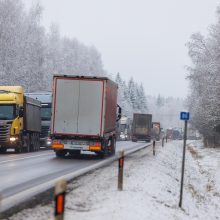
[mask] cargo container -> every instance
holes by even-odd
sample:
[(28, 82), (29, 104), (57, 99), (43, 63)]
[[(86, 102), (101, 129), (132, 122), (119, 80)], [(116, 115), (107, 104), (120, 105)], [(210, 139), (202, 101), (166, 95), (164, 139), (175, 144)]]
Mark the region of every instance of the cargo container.
[(72, 76), (55, 75), (53, 79), (53, 95), (52, 114), (51, 129), (52, 147), (55, 151), (58, 157), (62, 157), (68, 154), (78, 154), (82, 151), (91, 151), (97, 153), (101, 158), (108, 154), (114, 154), (116, 145), (116, 121), (120, 119), (120, 108), (117, 108), (117, 84), (105, 77)]
[(32, 98), (37, 100), (41, 102), (41, 128), (40, 139), (40, 143), (41, 147), (49, 147), (51, 146), (50, 131), (51, 118), (52, 98), (52, 92), (44, 91), (46, 92), (41, 92), (25, 93), (25, 95)]
[(146, 114), (134, 113), (133, 115), (132, 132), (132, 141), (144, 141), (149, 142), (151, 141), (151, 137), (152, 119), (152, 114)]
[(167, 130), (166, 128), (166, 135), (167, 139), (172, 139), (173, 137), (173, 129), (172, 128), (168, 128)]
[(152, 135), (151, 134), (152, 137), (153, 138), (158, 141), (160, 140), (160, 135), (161, 131), (160, 122), (152, 122), (152, 133), (151, 131)]
[(40, 116), (41, 104), (39, 101), (25, 96), (22, 86), (0, 86), (0, 152), (6, 152), (9, 148), (15, 149), (16, 152), (24, 152), (35, 151), (39, 150), (40, 146), (40, 140), (41, 120)]

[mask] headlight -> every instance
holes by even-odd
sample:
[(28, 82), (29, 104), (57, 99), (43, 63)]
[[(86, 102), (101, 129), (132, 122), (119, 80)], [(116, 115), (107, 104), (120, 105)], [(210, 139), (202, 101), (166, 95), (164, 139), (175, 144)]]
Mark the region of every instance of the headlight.
[(16, 141), (17, 138), (15, 137), (10, 137), (10, 141), (12, 142)]
[(47, 142), (46, 142), (49, 147), (52, 143), (52, 140), (51, 139), (47, 139)]

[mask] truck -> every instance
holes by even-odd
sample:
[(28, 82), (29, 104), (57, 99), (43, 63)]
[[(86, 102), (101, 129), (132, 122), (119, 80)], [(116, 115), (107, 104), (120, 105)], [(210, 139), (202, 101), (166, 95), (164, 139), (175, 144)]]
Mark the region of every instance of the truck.
[(118, 123), (117, 131), (118, 133), (118, 140), (130, 140), (131, 138), (131, 129), (132, 121), (129, 117), (125, 116), (122, 116)]
[(84, 151), (88, 151), (96, 153), (99, 157), (103, 158), (107, 155), (111, 155), (115, 154), (116, 142), (116, 121), (121, 119), (121, 111), (120, 107), (117, 107), (117, 91), (118, 87), (116, 83), (105, 77), (76, 76), (68, 75), (54, 75), (53, 80), (53, 92), (51, 128), (51, 134), (52, 144), (51, 148), (55, 151), (57, 157), (64, 157), (67, 155), (74, 155), (79, 154)]
[(51, 114), (52, 102), (52, 92), (46, 91), (45, 92), (41, 92), (25, 93), (25, 95), (32, 98), (40, 101), (41, 103), (41, 125), (40, 142), (40, 146), (43, 147), (50, 147), (51, 143), (50, 134)]
[(167, 128), (166, 131), (166, 135), (167, 139), (172, 139), (173, 137), (173, 129), (171, 128)]
[(40, 116), (41, 105), (40, 101), (31, 98), (24, 95), (24, 89), (20, 86), (0, 86), (0, 152), (2, 153), (7, 151), (7, 149), (14, 149), (16, 153), (24, 152), (28, 152), (35, 151), (39, 150), (40, 146), (41, 117)]
[(183, 138), (183, 132), (181, 128), (173, 128), (172, 135), (172, 139), (175, 140), (182, 140)]
[(151, 137), (152, 119), (152, 114), (148, 114), (134, 113), (133, 115), (132, 132), (132, 140), (133, 142), (140, 141), (144, 141), (149, 142), (151, 141)]
[(161, 129), (160, 122), (152, 122), (152, 137), (157, 141), (161, 140), (160, 139), (160, 137)]

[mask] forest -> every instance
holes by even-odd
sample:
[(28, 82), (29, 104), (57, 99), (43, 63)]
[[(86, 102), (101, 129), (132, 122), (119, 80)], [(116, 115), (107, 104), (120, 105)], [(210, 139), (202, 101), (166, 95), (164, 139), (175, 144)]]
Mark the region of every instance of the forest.
[(200, 33), (194, 33), (187, 44), (188, 49), (188, 53), (191, 60), (191, 65), (187, 66), (188, 75), (188, 79), (190, 83), (190, 92), (187, 99), (187, 104), (192, 116), (191, 124), (202, 134), (205, 139), (205, 144), (211, 146), (215, 146), (220, 144), (220, 135), (219, 137), (220, 129), (220, 98), (220, 53), (220, 8), (218, 7), (216, 12), (217, 18), (216, 24), (210, 26), (208, 30), (208, 34), (209, 35), (205, 36)]
[(146, 113), (152, 113), (155, 120), (161, 121), (164, 127), (177, 126), (178, 114), (183, 104), (183, 100), (161, 97), (161, 103), (158, 105), (158, 97), (148, 97), (142, 84), (137, 83), (133, 78), (127, 79), (123, 79), (120, 73), (110, 74), (104, 67), (101, 54), (93, 45), (85, 45), (77, 39), (64, 37), (60, 34), (59, 27), (55, 24), (51, 24), (50, 30), (46, 30), (41, 21), (43, 14), (43, 8), (39, 3), (34, 5), (28, 10), (21, 0), (0, 0), (0, 67), (0, 85), (20, 85), (24, 87), (26, 92), (47, 91), (51, 91), (52, 87), (52, 77), (54, 74), (77, 75), (106, 76), (114, 80), (118, 83), (119, 90), (118, 101), (123, 110), (123, 114), (132, 117), (133, 112)]

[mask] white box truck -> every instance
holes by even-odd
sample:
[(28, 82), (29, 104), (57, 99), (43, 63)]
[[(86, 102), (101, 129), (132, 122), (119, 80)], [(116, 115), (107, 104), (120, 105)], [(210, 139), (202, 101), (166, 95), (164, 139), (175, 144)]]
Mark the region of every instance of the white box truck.
[(52, 112), (51, 129), (52, 147), (58, 157), (63, 157), (68, 154), (78, 154), (82, 151), (93, 151), (101, 157), (106, 155), (115, 153), (116, 139), (116, 121), (120, 119), (121, 111), (119, 107), (117, 113), (117, 84), (105, 77), (72, 76), (62, 75), (55, 75), (53, 78), (53, 95)]

